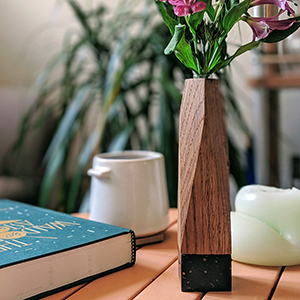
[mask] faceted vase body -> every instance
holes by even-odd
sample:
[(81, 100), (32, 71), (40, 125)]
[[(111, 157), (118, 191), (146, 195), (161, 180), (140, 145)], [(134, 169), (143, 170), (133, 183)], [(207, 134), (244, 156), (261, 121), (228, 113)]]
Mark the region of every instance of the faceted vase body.
[(178, 237), (179, 259), (179, 271), (182, 291), (222, 291), (231, 290), (231, 244), (230, 221), (229, 172), (228, 143), (224, 119), (224, 111), (222, 103), (222, 98), (219, 91), (219, 81), (212, 79), (187, 79), (185, 84), (180, 114), (179, 149), (179, 191), (178, 196), (179, 224)]

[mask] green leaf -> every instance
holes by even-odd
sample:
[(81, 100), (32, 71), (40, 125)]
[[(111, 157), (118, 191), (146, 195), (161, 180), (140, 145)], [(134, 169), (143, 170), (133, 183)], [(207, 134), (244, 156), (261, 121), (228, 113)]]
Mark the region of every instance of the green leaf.
[(254, 41), (242, 46), (234, 53), (233, 58), (234, 58), (248, 51), (258, 47), (260, 45), (261, 41)]
[(114, 95), (118, 92), (117, 91), (119, 84), (121, 69), (123, 62), (123, 57), (125, 49), (126, 43), (126, 37), (128, 36), (124, 36), (117, 41), (114, 47), (114, 49), (109, 59), (107, 70), (105, 78), (105, 82), (103, 95), (104, 101), (103, 99), (103, 104), (108, 107), (111, 105), (111, 101), (115, 100), (114, 99)]
[(227, 66), (231, 63), (233, 59), (247, 51), (251, 50), (259, 46), (261, 42), (262, 41), (254, 41), (256, 42), (251, 42), (247, 44), (242, 46), (231, 56), (227, 59), (222, 61), (215, 66), (210, 72), (211, 74), (220, 70), (221, 69), (225, 68)]
[(181, 24), (175, 26), (175, 32), (171, 40), (167, 46), (164, 51), (165, 54), (168, 55), (174, 52), (176, 48), (180, 42), (182, 38), (184, 35), (186, 26)]
[(53, 189), (54, 184), (57, 179), (57, 173), (65, 158), (64, 155), (65, 149), (61, 148), (56, 152), (56, 154), (52, 156), (47, 165), (43, 178), (41, 186), (38, 205), (42, 207), (47, 207), (48, 201), (49, 198)]
[(118, 133), (109, 146), (108, 151), (109, 152), (120, 151), (125, 150), (125, 147), (129, 139), (131, 134), (135, 128), (134, 123), (132, 118), (129, 123), (122, 131)]
[(62, 119), (58, 129), (49, 147), (45, 156), (45, 160), (47, 161), (50, 157), (54, 153), (59, 149), (68, 136), (70, 130), (73, 125), (75, 120), (79, 113), (79, 112), (88, 96), (90, 89), (89, 85), (84, 85), (84, 86), (80, 88), (75, 98), (69, 106), (66, 111)]
[(209, 70), (214, 68), (216, 64), (220, 61), (221, 57), (222, 47), (223, 49), (224, 45), (222, 42), (221, 45), (217, 45), (217, 43), (214, 47), (215, 50), (214, 50), (213, 54), (209, 63)]
[[(179, 105), (174, 107), (174, 99), (178, 98), (178, 102), (180, 102), (181, 97), (180, 93), (176, 87), (174, 82), (171, 79), (167, 69), (163, 69), (159, 80), (160, 90), (158, 99), (160, 108), (157, 116), (158, 120), (156, 129), (157, 135), (159, 138), (159, 142), (156, 150), (164, 155), (165, 161), (168, 193), (169, 197), (170, 207), (177, 207), (177, 189), (178, 167), (178, 163), (177, 159), (178, 155), (178, 141), (177, 139), (178, 135), (176, 123), (176, 116), (180, 108)], [(169, 82), (169, 88), (166, 88), (166, 82)], [(175, 90), (179, 95), (173, 95)]]
[(245, 0), (240, 3), (231, 7), (231, 8), (225, 15), (223, 21), (223, 27), (227, 33), (229, 32), (234, 25), (240, 18), (244, 13), (246, 13), (249, 8), (251, 1), (252, 0)]
[(206, 12), (212, 22), (214, 22), (215, 15), (215, 11), (213, 6), (210, 4), (211, 5), (207, 5), (205, 12)]
[(229, 10), (231, 10), (229, 9), (235, 5), (239, 4), (239, 0), (228, 0), (230, 1), (226, 1), (226, 8)]
[(171, 52), (175, 52), (176, 57), (187, 67), (193, 70), (197, 71), (197, 68), (194, 61), (193, 56), (190, 45), (186, 42), (185, 37), (185, 30), (186, 26), (180, 24), (175, 26), (175, 32), (169, 44), (166, 48), (164, 52), (167, 55), (173, 53)]
[(190, 27), (192, 32), (194, 33), (192, 34), (196, 34), (197, 28), (201, 21), (203, 20), (204, 14), (205, 11), (202, 11), (191, 15), (189, 21), (189, 27)]
[(164, 2), (158, 1), (156, 2), (158, 6), (164, 21), (168, 27), (172, 35), (173, 36), (175, 32), (175, 26), (179, 23), (171, 17), (166, 10), (165, 4), (163, 3)]
[(83, 10), (76, 1), (70, 0), (69, 1), (69, 3), (72, 8), (73, 9), (78, 20), (81, 24), (84, 29), (90, 34), (92, 31), (88, 23), (88, 19), (87, 16)]
[(84, 169), (92, 155), (93, 151), (101, 138), (102, 133), (103, 132), (97, 129), (94, 129), (93, 133), (90, 136), (80, 154), (78, 159), (77, 164), (71, 184), (70, 189), (68, 194), (66, 212), (70, 213), (74, 212), (74, 210), (79, 191), (80, 187), (80, 183), (82, 178)]

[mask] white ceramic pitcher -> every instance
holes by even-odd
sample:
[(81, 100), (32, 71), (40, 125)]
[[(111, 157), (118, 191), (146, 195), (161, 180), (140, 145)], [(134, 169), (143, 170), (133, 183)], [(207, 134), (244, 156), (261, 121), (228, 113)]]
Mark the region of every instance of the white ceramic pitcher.
[(93, 168), (88, 171), (88, 175), (92, 176), (91, 185), (91, 196), (90, 219), (118, 226), (132, 229), (138, 237), (150, 235), (163, 231), (168, 225), (168, 210), (169, 206), (168, 201), (164, 159), (163, 155), (157, 152), (143, 151), (122, 151), (124, 152), (106, 153), (96, 155), (93, 160)]

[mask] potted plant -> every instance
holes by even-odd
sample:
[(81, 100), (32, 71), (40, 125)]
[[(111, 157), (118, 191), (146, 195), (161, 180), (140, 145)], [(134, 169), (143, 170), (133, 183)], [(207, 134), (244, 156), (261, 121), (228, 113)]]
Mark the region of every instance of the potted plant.
[[(169, 35), (167, 27), (154, 16), (158, 13), (155, 5), (151, 0), (143, 12), (133, 13), (132, 6), (122, 6), (110, 16), (105, 7), (101, 5), (90, 11), (86, 11), (74, 0), (69, 0), (68, 3), (73, 10), (81, 29), (75, 38), (67, 31), (63, 51), (51, 60), (37, 80), (36, 88), (37, 94), (36, 100), (24, 116), (21, 124), (20, 137), (16, 145), (20, 148), (29, 131), (38, 126), (50, 117), (54, 120), (54, 134), (44, 157), (44, 171), (37, 205), (49, 207), (68, 212), (77, 211), (89, 186), (89, 181), (85, 174), (94, 154), (100, 152), (129, 149), (144, 149), (157, 151), (165, 154), (170, 206), (177, 206), (178, 122), (182, 89), (184, 78), (192, 77), (192, 73), (173, 56), (165, 56), (162, 52)], [(231, 170), (240, 186), (246, 183), (237, 150), (231, 144)], [(243, 128), (246, 128), (240, 115), (233, 97), (229, 77), (222, 73), (222, 83), (227, 86), (228, 95), (224, 98)], [(63, 69), (59, 76), (50, 76), (58, 69)]]

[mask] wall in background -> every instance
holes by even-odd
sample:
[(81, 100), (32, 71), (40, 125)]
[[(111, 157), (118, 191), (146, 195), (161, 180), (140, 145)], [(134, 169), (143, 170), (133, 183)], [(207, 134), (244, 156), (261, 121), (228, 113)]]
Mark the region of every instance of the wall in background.
[[(39, 72), (53, 55), (59, 51), (62, 44), (64, 34), (66, 29), (76, 30), (76, 24), (74, 18), (67, 2), (63, 0), (15, 0), (13, 1), (1, 1), (0, 6), (0, 86), (7, 85), (17, 86), (21, 85), (30, 86)], [(88, 8), (92, 8), (95, 3), (102, 3), (100, 1), (77, 0), (81, 5)], [(106, 6), (114, 6), (118, 0), (111, 0), (103, 2)]]

